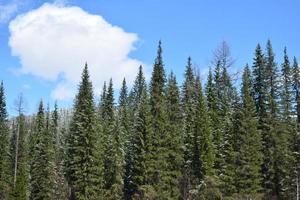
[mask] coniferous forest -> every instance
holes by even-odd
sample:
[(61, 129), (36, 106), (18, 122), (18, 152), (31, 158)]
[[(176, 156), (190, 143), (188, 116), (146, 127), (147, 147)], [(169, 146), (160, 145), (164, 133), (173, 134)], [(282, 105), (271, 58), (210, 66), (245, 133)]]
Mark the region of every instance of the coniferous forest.
[[(152, 200), (217, 200), (221, 199), (242, 200), (299, 200), (300, 150), (300, 69), (295, 57), (289, 57), (287, 49), (283, 49), (284, 57), (278, 59), (273, 51), (271, 42), (267, 41), (266, 46), (257, 45), (253, 57), (253, 61), (239, 67), (241, 74), (233, 72), (230, 67), (234, 64), (228, 46), (224, 42), (215, 53), (213, 63), (206, 77), (202, 77), (189, 57), (184, 72), (183, 84), (178, 85), (175, 73), (165, 74), (162, 45), (159, 43), (150, 81), (146, 81), (142, 66), (139, 69), (132, 87), (128, 88), (124, 78), (119, 94), (114, 93), (113, 79), (103, 84), (99, 102), (95, 100), (97, 96), (93, 91), (87, 64), (84, 66), (76, 97), (72, 109), (60, 109), (57, 104), (51, 107), (41, 101), (34, 115), (27, 115), (24, 111), (24, 99), (21, 94), (14, 103), (19, 116), (13, 117), (8, 116), (5, 95), (5, 85), (2, 81), (0, 88), (0, 200)], [(278, 64), (277, 59), (283, 61)]]

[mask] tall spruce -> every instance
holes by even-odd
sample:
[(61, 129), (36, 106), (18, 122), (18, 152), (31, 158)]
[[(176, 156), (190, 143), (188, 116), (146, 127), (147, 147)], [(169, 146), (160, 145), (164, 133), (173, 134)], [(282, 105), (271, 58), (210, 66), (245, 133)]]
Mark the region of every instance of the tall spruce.
[(32, 136), (32, 144), (31, 148), (32, 157), (30, 163), (30, 199), (35, 200), (41, 199), (50, 200), (54, 199), (54, 181), (53, 170), (54, 166), (53, 153), (52, 147), (53, 141), (50, 133), (48, 129), (48, 120), (46, 121), (45, 117), (45, 113), (42, 100), (39, 105), (38, 111), (35, 122), (35, 127), (34, 132)]
[(127, 152), (129, 136), (130, 126), (130, 120), (129, 105), (129, 101), (128, 90), (125, 78), (124, 78), (122, 83), (122, 87), (120, 91), (119, 99), (118, 112), (118, 119), (120, 122), (120, 126), (122, 135), (120, 137), (121, 141), (121, 147), (124, 152), (124, 154)]
[(146, 142), (146, 137), (148, 136), (150, 129), (150, 115), (149, 100), (147, 92), (145, 79), (142, 67), (140, 65), (139, 70), (132, 89), (130, 93), (128, 98), (130, 131), (125, 159), (124, 186), (124, 199), (131, 199), (133, 194), (138, 192), (138, 190), (141, 186), (145, 184), (145, 164)]
[(278, 198), (288, 199), (292, 198), (290, 192), (291, 194), (292, 174), (292, 168), (291, 164), (292, 159), (291, 150), (291, 142), (292, 136), (294, 129), (292, 119), (292, 71), (287, 53), (286, 47), (284, 50), (284, 59), (281, 70), (282, 71), (281, 94), (280, 113), (282, 122), (281, 122), (275, 137), (275, 171), (276, 179), (275, 177), (276, 190), (276, 194), (280, 197)]
[(198, 144), (197, 139), (194, 134), (195, 134), (195, 104), (195, 79), (192, 67), (192, 62), (189, 56), (185, 72), (185, 77), (182, 88), (182, 93), (181, 97), (183, 112), (183, 128), (184, 136), (183, 134), (184, 146), (184, 172), (186, 178), (191, 179), (186, 181), (190, 182), (194, 179), (198, 179), (202, 178), (200, 174), (201, 172), (199, 148)]
[(218, 170), (220, 169), (221, 159), (221, 152), (220, 154), (221, 149), (222, 135), (221, 126), (221, 122), (218, 112), (219, 114), (218, 103), (218, 98), (216, 86), (215, 81), (214, 83), (215, 78), (213, 74), (211, 67), (208, 74), (207, 82), (205, 87), (205, 91), (207, 104), (208, 114), (210, 122), (210, 127), (212, 134), (213, 147), (215, 154), (214, 170)]
[(214, 151), (214, 147), (212, 143), (212, 136), (209, 116), (206, 111), (208, 111), (207, 106), (202, 89), (201, 83), (199, 75), (197, 75), (196, 78), (195, 82), (196, 102), (195, 101), (196, 106), (195, 115), (195, 134), (198, 138), (200, 157), (201, 162), (202, 162), (201, 166), (202, 176), (210, 176), (214, 174), (214, 170), (213, 169), (215, 153)]
[(1, 82), (0, 89), (0, 199), (7, 199), (10, 192), (10, 185), (11, 181), (10, 170), (9, 160), (10, 162), (9, 153), (9, 135), (8, 120), (8, 116), (6, 108), (6, 102), (3, 82)]
[(293, 113), (295, 117), (296, 115), (296, 121), (292, 140), (293, 164), (293, 172), (292, 177), (293, 181), (294, 193), (293, 191), (294, 196), (298, 197), (299, 199), (299, 194), (300, 192), (299, 187), (300, 181), (299, 183), (300, 171), (300, 70), (296, 57), (294, 57), (293, 62), (292, 75), (293, 73), (293, 106), (294, 104)]
[(242, 81), (242, 85), (241, 92), (242, 103), (240, 111), (240, 116), (238, 126), (238, 145), (239, 147), (236, 158), (236, 166), (237, 164), (236, 175), (237, 179), (236, 180), (237, 185), (238, 193), (244, 196), (244, 198), (254, 198), (256, 194), (260, 192), (261, 186), (261, 171), (262, 157), (261, 150), (262, 146), (261, 141), (261, 137), (260, 133), (258, 129), (258, 122), (255, 111), (255, 103), (252, 94), (252, 88), (251, 73), (249, 68), (247, 64), (244, 70)]
[[(275, 195), (275, 186), (274, 181), (275, 177), (274, 160), (275, 149), (274, 145), (274, 138), (275, 133), (271, 130), (270, 123), (270, 114), (268, 104), (269, 101), (268, 96), (268, 74), (266, 68), (265, 58), (260, 45), (258, 44), (255, 51), (255, 56), (253, 64), (253, 86), (254, 96), (259, 125), (259, 129), (262, 135), (262, 149), (263, 157), (262, 172), (263, 178), (262, 185), (265, 193), (270, 196)], [(270, 47), (269, 49), (268, 55), (271, 54)], [(269, 62), (271, 58), (269, 55)], [(271, 63), (268, 64), (271, 66)]]
[(85, 200), (98, 199), (99, 181), (100, 183), (99, 171), (97, 159), (96, 145), (97, 139), (97, 135), (95, 127), (95, 108), (93, 98), (92, 84), (90, 81), (87, 64), (86, 64), (83, 70), (80, 84), (79, 85), (79, 90), (74, 103), (74, 112), (72, 118), (66, 143), (66, 155), (65, 166), (68, 183), (71, 189), (71, 193), (69, 199), (74, 200)]
[(53, 111), (51, 114), (50, 125), (50, 129), (52, 136), (53, 140), (54, 160), (54, 165), (55, 163), (54, 170), (54, 175), (55, 187), (54, 185), (55, 190), (54, 199), (67, 199), (68, 197), (68, 191), (67, 193), (68, 188), (66, 180), (64, 176), (64, 170), (63, 166), (64, 158), (64, 142), (63, 144), (64, 139), (63, 130), (62, 132), (59, 128), (60, 115), (59, 114), (57, 102), (55, 102)]
[(104, 100), (103, 112), (104, 116), (103, 121), (103, 129), (106, 140), (103, 142), (105, 142), (103, 158), (104, 168), (104, 173), (103, 175), (104, 179), (105, 199), (118, 199), (122, 198), (123, 180), (123, 170), (124, 160), (123, 156), (124, 156), (123, 150), (121, 144), (121, 135), (123, 134), (121, 128), (120, 121), (117, 120), (115, 112), (114, 97), (113, 83), (111, 78), (107, 91), (106, 96)]
[(168, 182), (164, 179), (168, 170), (167, 165), (166, 159), (168, 148), (166, 145), (167, 135), (167, 131), (166, 127), (167, 123), (166, 100), (165, 88), (166, 80), (163, 60), (162, 55), (162, 49), (161, 42), (159, 42), (157, 54), (155, 61), (150, 84), (150, 108), (152, 127), (153, 131), (149, 134), (148, 147), (148, 152), (146, 160), (147, 170), (146, 169), (147, 179), (147, 183), (157, 191), (157, 195), (167, 199), (170, 193), (165, 191), (165, 187), (168, 187)]
[(183, 148), (182, 131), (182, 117), (180, 107), (180, 94), (175, 75), (171, 73), (168, 79), (168, 82), (166, 88), (166, 98), (167, 120), (167, 125), (166, 140), (164, 145), (167, 147), (166, 156), (165, 155), (166, 161), (166, 173), (164, 177), (165, 186), (164, 190), (166, 190), (169, 195), (165, 195), (170, 199), (178, 199), (180, 196), (179, 179), (181, 176), (181, 169), (183, 162), (183, 156), (182, 152)]

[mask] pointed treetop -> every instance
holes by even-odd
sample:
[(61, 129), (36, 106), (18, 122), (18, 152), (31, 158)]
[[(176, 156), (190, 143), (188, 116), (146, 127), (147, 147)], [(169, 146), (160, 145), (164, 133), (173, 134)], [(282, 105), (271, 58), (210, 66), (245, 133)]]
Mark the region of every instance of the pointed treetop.
[(7, 117), (6, 105), (5, 98), (3, 81), (1, 81), (0, 90), (0, 121), (4, 121)]
[(162, 53), (162, 43), (160, 39), (159, 41), (157, 53), (157, 56), (155, 60), (155, 65), (159, 65), (163, 66)]
[(287, 54), (287, 49), (288, 48), (284, 47), (284, 63), (289, 63), (288, 52)]
[(119, 101), (119, 105), (121, 106), (125, 106), (127, 103), (128, 89), (127, 87), (125, 78), (124, 78), (122, 83), (122, 87), (120, 91)]
[(39, 104), (38, 111), (38, 115), (44, 113), (43, 100), (41, 99)]

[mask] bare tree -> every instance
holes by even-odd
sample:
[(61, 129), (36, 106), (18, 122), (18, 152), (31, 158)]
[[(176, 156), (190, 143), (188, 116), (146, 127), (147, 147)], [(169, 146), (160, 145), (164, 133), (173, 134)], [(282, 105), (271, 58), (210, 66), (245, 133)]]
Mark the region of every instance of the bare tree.
[(212, 62), (213, 66), (216, 66), (218, 62), (219, 63), (221, 68), (227, 68), (231, 67), (234, 63), (235, 61), (231, 55), (230, 47), (228, 43), (226, 41), (222, 41), (222, 43), (215, 49), (213, 53), (213, 57)]
[(13, 183), (15, 189), (17, 178), (18, 163), (19, 151), (19, 143), (20, 127), (20, 123), (21, 117), (24, 113), (25, 111), (25, 107), (26, 103), (24, 97), (22, 93), (21, 92), (15, 100), (14, 103), (14, 108), (18, 115), (16, 119), (17, 123), (17, 128), (15, 145), (14, 168), (14, 178)]

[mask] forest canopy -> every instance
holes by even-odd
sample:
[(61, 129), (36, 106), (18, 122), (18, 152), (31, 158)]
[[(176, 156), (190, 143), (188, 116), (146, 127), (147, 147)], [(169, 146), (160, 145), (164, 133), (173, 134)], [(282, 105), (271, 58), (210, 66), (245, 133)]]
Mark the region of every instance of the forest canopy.
[(300, 70), (296, 57), (290, 58), (285, 47), (283, 61), (277, 64), (270, 39), (264, 49), (259, 43), (255, 49), (253, 61), (240, 69), (241, 74), (233, 73), (230, 67), (234, 64), (229, 47), (225, 42), (214, 52), (214, 59), (204, 82), (189, 56), (185, 67), (183, 83), (179, 86), (176, 76), (173, 72), (167, 75), (164, 66), (162, 43), (159, 42), (150, 82), (146, 81), (141, 65), (132, 87), (128, 88), (125, 77), (119, 95), (115, 95), (112, 79), (103, 85), (100, 101), (96, 103), (87, 63), (83, 69), (81, 79), (72, 109), (59, 109), (57, 103), (52, 110), (41, 100), (36, 113), (32, 115), (25, 115), (23, 96), (19, 96), (16, 101), (17, 117), (8, 117), (3, 81), (0, 87), (0, 200), (122, 200), (166, 200), (181, 199), (185, 200), (250, 199), (299, 199), (300, 147)]

